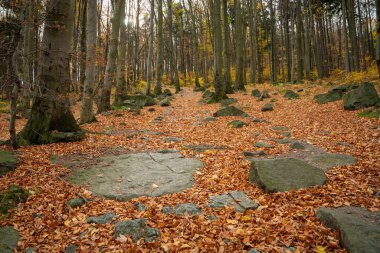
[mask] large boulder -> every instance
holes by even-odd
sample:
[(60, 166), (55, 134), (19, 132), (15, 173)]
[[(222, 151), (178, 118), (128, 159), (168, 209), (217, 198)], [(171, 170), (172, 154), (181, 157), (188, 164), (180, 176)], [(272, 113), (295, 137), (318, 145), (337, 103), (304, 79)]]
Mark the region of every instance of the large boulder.
[(333, 93), (327, 92), (329, 93), (318, 94), (314, 96), (314, 99), (317, 103), (322, 104), (328, 103), (330, 102), (334, 102), (340, 100), (342, 98), (342, 94), (338, 93)]
[(17, 165), (18, 161), (17, 157), (15, 153), (11, 151), (0, 151), (0, 176), (5, 175), (6, 173), (15, 169)]
[(236, 120), (229, 122), (228, 125), (229, 126), (232, 128), (241, 128), (248, 125), (248, 124), (242, 121), (239, 120)]
[(365, 83), (357, 88), (343, 95), (343, 105), (345, 110), (356, 110), (358, 109), (376, 105), (380, 100), (380, 99), (375, 88), (373, 84), (369, 83)]
[(228, 106), (223, 108), (222, 108), (218, 110), (218, 111), (213, 114), (214, 117), (234, 116), (247, 116), (247, 114), (243, 111), (233, 106)]
[(289, 191), (295, 189), (307, 188), (312, 186), (323, 185), (328, 179), (322, 170), (307, 163), (301, 160), (293, 158), (279, 158), (277, 159), (268, 159), (260, 160), (256, 159), (252, 160), (249, 176), (249, 181), (256, 184), (266, 192), (278, 192)]
[(380, 252), (380, 212), (370, 212), (363, 208), (355, 207), (342, 207), (340, 208), (319, 208), (316, 214), (319, 219), (327, 226), (340, 232), (340, 242), (342, 246), (348, 250), (348, 252), (363, 253), (376, 253)]
[(18, 231), (13, 228), (9, 226), (5, 226), (7, 227), (0, 227), (0, 252), (3, 253), (13, 253), (16, 248), (19, 240), (19, 235)]
[(122, 98), (123, 103), (116, 105), (115, 103), (115, 106), (123, 106), (123, 107), (136, 110), (141, 109), (146, 106), (151, 106), (156, 104), (155, 100), (150, 96), (145, 95), (141, 94), (137, 94), (139, 95), (124, 95)]

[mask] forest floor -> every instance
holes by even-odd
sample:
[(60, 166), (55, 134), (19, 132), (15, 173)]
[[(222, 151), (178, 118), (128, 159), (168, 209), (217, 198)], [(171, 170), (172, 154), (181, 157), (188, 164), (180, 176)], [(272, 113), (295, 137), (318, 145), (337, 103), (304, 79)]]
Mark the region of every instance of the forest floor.
[[(271, 94), (276, 90), (279, 95), (272, 95), (277, 101), (273, 103), (274, 111), (262, 112), (261, 107), (269, 101), (257, 102), (257, 98), (250, 96), (250, 92), (229, 95), (238, 100), (237, 105), (252, 117), (264, 119), (269, 122), (254, 123), (251, 118), (233, 117), (220, 117), (216, 121), (202, 122), (220, 108), (220, 104), (210, 105), (199, 103), (202, 94), (186, 89), (171, 102), (173, 108), (154, 106), (155, 111), (149, 111), (147, 106), (138, 116), (126, 111), (114, 111), (110, 114), (97, 115), (98, 122), (82, 126), (90, 132), (82, 142), (23, 147), (17, 151), (21, 160), (16, 170), (0, 178), (0, 192), (12, 184), (17, 184), (30, 190), (32, 194), (26, 203), (19, 206), (9, 219), (0, 220), (0, 226), (12, 225), (21, 235), (17, 251), (24, 252), (27, 247), (38, 247), (38, 252), (63, 252), (68, 245), (75, 244), (80, 252), (246, 252), (253, 248), (263, 252), (288, 252), (287, 247), (293, 247), (295, 252), (346, 252), (339, 245), (339, 233), (326, 227), (317, 219), (315, 212), (320, 207), (361, 206), (373, 211), (380, 211), (380, 198), (376, 196), (380, 186), (380, 120), (358, 117), (358, 111), (343, 111), (342, 101), (320, 105), (313, 101), (313, 95), (326, 91), (329, 87), (316, 85), (304, 88), (299, 99), (289, 100), (283, 97), (284, 87), (267, 86)], [(108, 150), (118, 148), (128, 151), (140, 151), (170, 149), (179, 150), (184, 156), (198, 158), (205, 166), (196, 174), (193, 187), (178, 193), (169, 194), (158, 197), (141, 197), (123, 202), (95, 197), (90, 191), (66, 181), (64, 177), (71, 170), (52, 163), (51, 156), (76, 154), (83, 154), (96, 157)], [(294, 139), (306, 141), (329, 152), (350, 154), (358, 160), (354, 166), (337, 167), (327, 171), (328, 182), (324, 185), (295, 191), (266, 194), (254, 184), (248, 182), (250, 163), (243, 155), (242, 151), (258, 151), (252, 144), (271, 138), (282, 138), (281, 133), (272, 130), (272, 126), (284, 126), (289, 128)], [(147, 218), (149, 226), (160, 229), (160, 240), (152, 243), (139, 242), (135, 244), (128, 238), (114, 238), (114, 224), (97, 225), (86, 223), (86, 217), (100, 215), (110, 211), (116, 212), (119, 220)], [(235, 212), (233, 208), (211, 209), (206, 206), (210, 196), (236, 190), (243, 191), (261, 206), (256, 210), (249, 210), (244, 213)], [(161, 212), (162, 207), (190, 202), (202, 207), (203, 214), (195, 216), (184, 216), (166, 215)], [(263, 148), (268, 157), (290, 152), (289, 146), (271, 142), (274, 148)], [(93, 200), (78, 208), (67, 208), (66, 201), (78, 195)], [(207, 144), (226, 148), (199, 152), (183, 147), (189, 145)], [(0, 139), (8, 138), (6, 114), (0, 114)], [(233, 119), (242, 120), (249, 125), (239, 129), (226, 126)], [(129, 130), (147, 130), (162, 133), (159, 135), (148, 135), (143, 132), (130, 137)], [(147, 206), (147, 211), (137, 211), (134, 204), (139, 202)], [(178, 142), (165, 142), (162, 137), (177, 137), (182, 139)], [(167, 111), (162, 122), (152, 124), (152, 120)], [(113, 135), (99, 134), (110, 130), (122, 133)], [(21, 129), (26, 120), (18, 120), (16, 128)], [(206, 219), (210, 215), (218, 216), (217, 220)], [(78, 117), (79, 105), (73, 108)]]

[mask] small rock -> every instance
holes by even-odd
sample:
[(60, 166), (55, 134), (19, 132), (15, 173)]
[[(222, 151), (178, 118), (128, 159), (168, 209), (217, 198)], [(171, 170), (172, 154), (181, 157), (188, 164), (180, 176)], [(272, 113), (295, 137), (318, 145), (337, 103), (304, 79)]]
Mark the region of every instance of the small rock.
[(172, 214), (174, 211), (172, 207), (168, 206), (164, 206), (161, 211), (163, 212), (161, 213), (168, 214)]
[(241, 128), (248, 125), (249, 124), (247, 124), (244, 122), (239, 120), (235, 120), (230, 122), (229, 121), (228, 126), (229, 126), (233, 128)]
[(174, 209), (174, 213), (177, 215), (183, 216), (184, 215), (187, 213), (187, 214), (192, 216), (195, 215), (199, 215), (202, 211), (200, 208), (191, 203), (184, 203), (186, 204), (181, 204), (177, 205)]
[(254, 89), (253, 91), (252, 89), (251, 96), (258, 97), (258, 98), (261, 97), (261, 93), (258, 89)]
[(254, 144), (254, 147), (261, 148), (272, 148), (274, 147), (270, 144), (265, 142), (258, 142)]
[[(26, 253), (37, 253), (37, 248), (35, 247), (28, 247), (25, 252)], [(1, 245), (0, 248), (1, 250)]]
[(336, 143), (338, 144), (338, 145), (347, 147), (351, 147), (352, 146), (348, 143), (342, 141), (340, 141)]
[(282, 132), (282, 136), (285, 137), (291, 137), (291, 132), (285, 131), (286, 132)]
[(19, 232), (12, 227), (8, 226), (5, 227), (0, 227), (0, 252), (5, 253), (13, 253), (17, 246), (19, 239)]
[(68, 205), (73, 208), (79, 207), (85, 204), (87, 202), (82, 198), (73, 198), (69, 200), (65, 203)]
[(184, 139), (181, 138), (173, 137), (167, 137), (163, 138), (163, 141), (168, 142), (180, 142)]
[(273, 111), (273, 106), (270, 104), (268, 103), (264, 105), (261, 109), (262, 112), (271, 111)]
[(134, 242), (136, 242), (141, 239), (143, 238), (146, 242), (152, 242), (156, 240), (160, 237), (160, 233), (158, 229), (149, 227), (146, 223), (146, 219), (141, 218), (143, 219), (137, 219), (125, 221), (117, 222), (115, 225), (115, 238), (117, 238), (121, 235), (127, 235), (131, 236)]
[(69, 244), (71, 245), (68, 245), (65, 251), (65, 253), (75, 253), (77, 249), (78, 246), (74, 244)]
[(298, 99), (300, 95), (296, 93), (291, 90), (287, 90), (284, 95), (284, 98), (293, 99)]
[(268, 91), (266, 90), (265, 89), (262, 93), (261, 97), (260, 98), (262, 99), (267, 98), (271, 98), (271, 96), (270, 96)]
[(177, 153), (180, 151), (178, 150), (165, 149), (157, 151), (158, 153), (165, 154), (173, 153)]
[(253, 117), (252, 122), (256, 123), (269, 122), (267, 120), (258, 118), (254, 118)]
[(94, 216), (87, 218), (87, 223), (104, 224), (110, 223), (116, 217), (117, 217), (115, 213), (111, 212), (109, 212), (105, 214), (100, 216)]
[(234, 191), (220, 195), (215, 195), (210, 197), (209, 200), (209, 206), (212, 208), (225, 208), (223, 207), (228, 206), (235, 207), (236, 212), (244, 212), (247, 210), (254, 210), (258, 208), (258, 204), (254, 201), (250, 199), (249, 198), (244, 192), (238, 191)]
[(9, 172), (15, 169), (17, 165), (18, 161), (17, 157), (15, 153), (11, 151), (0, 150), (0, 176), (4, 175)]
[(202, 121), (207, 122), (216, 121), (216, 118), (214, 117), (208, 117), (206, 118)]
[(146, 206), (144, 204), (137, 202), (139, 203), (135, 203), (135, 206), (136, 210), (140, 212), (145, 211), (147, 210)]
[(293, 140), (287, 139), (270, 139), (270, 140), (274, 141), (279, 144), (288, 144), (293, 142)]
[(299, 93), (304, 91), (304, 89), (300, 88), (296, 90), (298, 91), (296, 92), (300, 92)]
[(233, 98), (227, 98), (229, 99), (224, 99), (219, 102), (223, 105), (221, 106), (227, 106), (234, 103), (237, 103), (237, 99)]
[(243, 151), (243, 155), (247, 157), (260, 156), (264, 156), (266, 155), (264, 151), (260, 150), (261, 151), (253, 152), (247, 151)]
[(302, 143), (298, 142), (295, 142), (291, 144), (290, 147), (292, 149), (297, 149), (301, 150), (305, 149), (305, 147)]
[(207, 219), (211, 221), (219, 220), (218, 219), (218, 217), (214, 215), (211, 215), (207, 216)]
[(247, 253), (259, 253), (261, 252), (256, 249), (254, 248), (248, 251), (250, 252)]
[(161, 100), (159, 103), (160, 106), (165, 107), (170, 106), (171, 105), (170, 100), (169, 98), (164, 98), (166, 99)]
[(148, 111), (150, 112), (154, 112), (155, 110), (155, 108), (149, 108)]
[(272, 130), (277, 131), (289, 131), (289, 128), (288, 127), (280, 126), (276, 126), (272, 127)]
[(215, 117), (233, 116), (243, 116), (248, 115), (245, 112), (233, 106), (228, 106), (219, 110), (212, 115)]

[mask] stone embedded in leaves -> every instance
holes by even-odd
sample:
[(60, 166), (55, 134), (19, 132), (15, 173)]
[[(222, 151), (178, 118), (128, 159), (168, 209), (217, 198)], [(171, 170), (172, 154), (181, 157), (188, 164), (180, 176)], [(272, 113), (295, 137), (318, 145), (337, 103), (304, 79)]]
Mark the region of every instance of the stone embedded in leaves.
[(240, 191), (234, 191), (223, 194), (211, 196), (209, 199), (209, 206), (212, 208), (223, 208), (227, 206), (234, 207), (235, 207), (235, 211), (240, 212), (244, 212), (247, 210), (253, 210), (257, 209), (259, 205), (254, 201), (249, 198), (244, 192)]
[(229, 126), (233, 128), (241, 128), (248, 125), (249, 124), (247, 124), (244, 122), (239, 120), (235, 120), (230, 122), (229, 121), (228, 126)]
[(13, 253), (17, 246), (19, 239), (19, 232), (12, 227), (8, 226), (5, 227), (0, 227), (0, 252), (3, 253)]
[(293, 158), (277, 158), (279, 159), (252, 160), (249, 176), (249, 181), (256, 184), (266, 192), (282, 192), (297, 189), (306, 188), (317, 185), (323, 185), (328, 179), (322, 170), (307, 163), (301, 160)]
[(245, 112), (233, 106), (228, 106), (223, 108), (222, 108), (213, 114), (214, 117), (234, 116), (245, 116), (246, 114)]
[(228, 98), (226, 99), (222, 99), (220, 102), (222, 106), (227, 106), (231, 104), (237, 103), (237, 99), (233, 98)]
[(376, 105), (380, 100), (380, 99), (375, 88), (373, 84), (369, 83), (365, 83), (357, 88), (343, 95), (343, 105), (345, 110), (356, 110), (358, 109)]
[(15, 153), (11, 151), (7, 151), (3, 150), (2, 152), (0, 149), (0, 176), (4, 175), (10, 171), (14, 170), (16, 168), (18, 161), (17, 157)]
[(336, 166), (343, 166), (354, 165), (356, 162), (356, 158), (352, 156), (344, 154), (321, 154), (310, 157), (310, 162), (323, 169), (329, 169)]
[(170, 106), (171, 105), (170, 100), (169, 98), (164, 98), (166, 99), (161, 100), (159, 103), (160, 106), (165, 107)]
[(298, 99), (300, 95), (296, 93), (291, 90), (287, 90), (284, 95), (284, 98), (293, 99)]
[(261, 93), (258, 89), (254, 89), (253, 91), (252, 89), (251, 96), (258, 97), (258, 98), (261, 97)]
[(300, 142), (295, 142), (291, 144), (290, 147), (292, 149), (298, 149), (300, 150), (305, 149), (305, 146)]
[(142, 219), (137, 219), (117, 222), (115, 225), (115, 238), (117, 238), (121, 235), (126, 235), (131, 236), (133, 241), (136, 242), (141, 239), (143, 238), (146, 242), (151, 242), (155, 241), (160, 237), (160, 233), (158, 229), (150, 227), (146, 224), (146, 219), (140, 218)]
[(112, 222), (113, 219), (117, 217), (117, 215), (113, 212), (108, 212), (103, 215), (99, 216), (92, 216), (88, 218), (87, 219), (87, 223), (104, 224), (106, 224)]
[(25, 203), (27, 200), (29, 195), (29, 191), (22, 188), (22, 187), (15, 185), (10, 185), (7, 190), (0, 192), (0, 213), (5, 214), (7, 214), (9, 210), (15, 208), (20, 203)]
[(198, 215), (202, 212), (201, 208), (198, 207), (191, 203), (183, 203), (185, 204), (180, 204), (175, 206), (174, 211), (175, 214), (181, 216), (186, 215), (184, 214), (193, 215)]
[(332, 229), (339, 231), (340, 237), (340, 244), (350, 252), (376, 253), (380, 252), (380, 212), (370, 212), (364, 208), (356, 207), (326, 208), (318, 208), (316, 215), (325, 225)]
[(273, 106), (270, 104), (268, 103), (264, 105), (261, 109), (262, 112), (271, 111), (273, 111)]
[(86, 202), (86, 200), (82, 198), (73, 198), (69, 200), (65, 203), (68, 205), (73, 208), (79, 207), (85, 204)]
[(270, 148), (274, 147), (270, 144), (265, 142), (258, 142), (254, 144), (254, 147), (261, 148)]

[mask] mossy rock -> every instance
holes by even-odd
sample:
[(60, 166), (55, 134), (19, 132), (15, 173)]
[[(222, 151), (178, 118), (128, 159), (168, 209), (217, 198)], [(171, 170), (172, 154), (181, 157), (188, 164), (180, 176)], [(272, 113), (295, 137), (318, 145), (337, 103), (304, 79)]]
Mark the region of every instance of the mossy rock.
[(373, 84), (369, 83), (365, 83), (357, 88), (343, 95), (343, 105), (345, 110), (355, 110), (372, 106), (376, 105), (380, 100), (380, 99), (375, 88)]
[(243, 116), (248, 115), (245, 112), (233, 106), (229, 106), (222, 108), (213, 114), (214, 117), (218, 117), (233, 116)]
[(10, 185), (7, 190), (0, 192), (0, 213), (5, 214), (7, 214), (9, 210), (15, 208), (19, 203), (23, 203), (27, 201), (29, 195), (29, 191), (22, 188), (22, 187), (15, 185)]
[(371, 118), (375, 118), (375, 119), (380, 117), (380, 108), (375, 108), (373, 109), (365, 110), (359, 113), (358, 114), (359, 117)]
[(287, 98), (291, 100), (292, 99), (298, 99), (300, 95), (291, 90), (287, 90), (284, 95), (284, 98)]
[(81, 141), (83, 140), (85, 136), (85, 132), (83, 131), (80, 131), (76, 132), (52, 132), (51, 135), (51, 141), (52, 143), (65, 142), (74, 142)]
[(161, 100), (159, 103), (160, 106), (165, 107), (170, 106), (171, 105), (170, 100), (169, 98), (164, 98), (166, 99)]
[(16, 168), (18, 161), (17, 157), (15, 153), (11, 151), (0, 151), (0, 176), (4, 175), (10, 171), (14, 170)]
[(229, 126), (233, 128), (241, 128), (245, 126), (246, 126), (248, 125), (244, 122), (239, 120), (235, 120), (230, 122), (229, 121), (228, 126)]
[(261, 93), (258, 89), (254, 89), (253, 91), (252, 89), (251, 96), (255, 97), (259, 97), (257, 98), (261, 97)]
[(274, 110), (272, 105), (268, 103), (264, 105), (261, 109), (262, 112), (271, 111), (273, 111)]
[(0, 252), (3, 253), (13, 253), (16, 248), (19, 240), (19, 235), (18, 231), (13, 228), (9, 226), (5, 226), (7, 227), (0, 227)]
[(227, 106), (231, 104), (237, 103), (237, 99), (233, 98), (228, 98), (226, 99), (222, 99), (220, 102), (222, 106)]
[(343, 96), (339, 93), (324, 93), (322, 94), (318, 94), (314, 96), (314, 99), (317, 103), (322, 104), (328, 103), (330, 102), (334, 102), (340, 100), (342, 97)]

